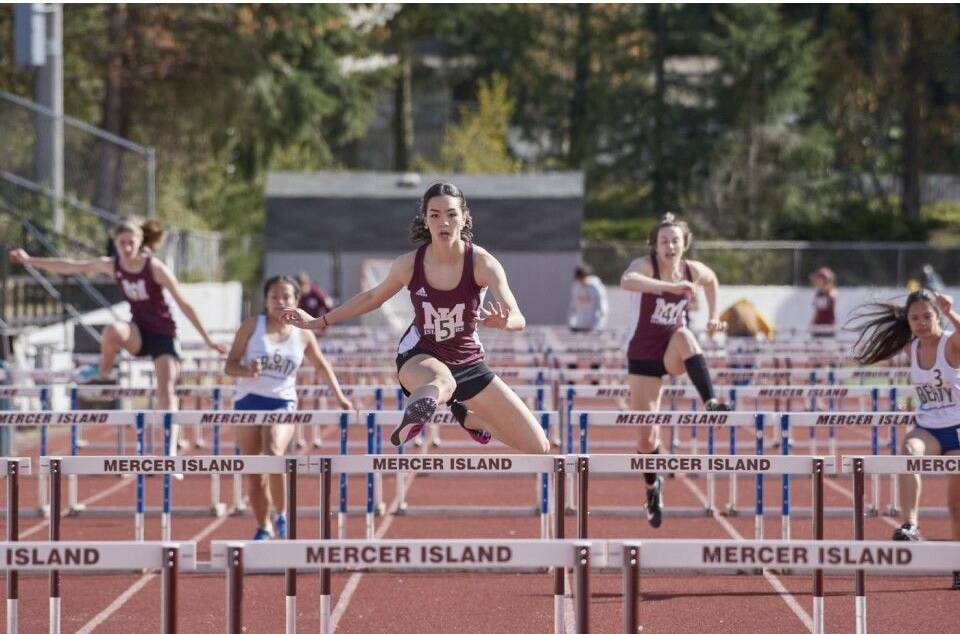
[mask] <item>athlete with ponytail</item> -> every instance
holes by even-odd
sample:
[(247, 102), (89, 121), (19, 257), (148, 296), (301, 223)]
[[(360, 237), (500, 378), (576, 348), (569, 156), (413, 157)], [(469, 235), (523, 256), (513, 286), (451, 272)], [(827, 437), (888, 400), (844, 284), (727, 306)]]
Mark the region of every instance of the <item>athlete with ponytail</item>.
[[(910, 360), (910, 376), (917, 395), (916, 424), (905, 436), (902, 449), (904, 454), (916, 456), (960, 455), (960, 334), (960, 316), (953, 310), (953, 299), (949, 296), (923, 289), (909, 294), (904, 305), (881, 303), (868, 304), (855, 312), (848, 328), (860, 332), (854, 355), (857, 361), (866, 365), (888, 360), (906, 349)], [(903, 524), (894, 531), (893, 539), (899, 541), (917, 541), (921, 539), (918, 526), (921, 479), (918, 474), (898, 474), (899, 498)], [(952, 522), (952, 539), (960, 542), (960, 475), (947, 475), (948, 489), (948, 507)], [(954, 332), (945, 332), (941, 325), (942, 315), (952, 324)], [(960, 591), (960, 572), (954, 572), (953, 588)]]
[[(633, 335), (628, 346), (628, 383), (630, 387), (630, 405), (632, 410), (659, 411), (662, 376), (687, 373), (709, 411), (727, 410), (727, 406), (717, 402), (703, 352), (694, 334), (683, 325), (686, 309), (699, 285), (704, 288), (708, 306), (707, 332), (711, 334), (722, 331), (725, 325), (718, 318), (717, 294), (719, 285), (715, 273), (706, 265), (683, 257), (693, 240), (688, 225), (668, 212), (649, 234), (650, 254), (634, 260), (622, 276), (620, 287), (633, 293), (633, 309), (637, 317)], [(655, 529), (662, 523), (663, 496), (663, 478), (655, 473), (644, 473), (647, 489), (647, 518)], [(642, 454), (657, 454), (661, 449), (659, 426), (643, 426), (638, 439), (638, 452)]]
[[(156, 406), (163, 411), (177, 410), (178, 405), (175, 388), (180, 367), (180, 356), (175, 323), (163, 291), (167, 291), (209, 347), (223, 354), (227, 351), (226, 346), (212, 341), (192, 306), (182, 294), (177, 279), (164, 263), (152, 254), (162, 240), (164, 232), (158, 220), (151, 219), (141, 224), (131, 219), (120, 224), (111, 232), (117, 255), (86, 260), (32, 257), (22, 249), (10, 250), (10, 261), (62, 275), (99, 274), (113, 277), (131, 308), (132, 322), (115, 322), (105, 327), (102, 333), (100, 364), (80, 367), (73, 378), (80, 383), (109, 381), (114, 361), (122, 348), (135, 357), (151, 357), (154, 363), (156, 378)], [(175, 451), (177, 432), (175, 428), (170, 450)]]

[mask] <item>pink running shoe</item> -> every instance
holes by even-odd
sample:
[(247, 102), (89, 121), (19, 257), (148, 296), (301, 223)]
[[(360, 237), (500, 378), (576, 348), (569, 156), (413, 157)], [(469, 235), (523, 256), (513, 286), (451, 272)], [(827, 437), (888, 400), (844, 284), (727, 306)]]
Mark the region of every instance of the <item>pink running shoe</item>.
[[(400, 424), (392, 433), (390, 438), (392, 445), (399, 447), (419, 435), (424, 426), (430, 419), (438, 407), (438, 401), (431, 397), (423, 397), (409, 403), (406, 408)], [(401, 432), (409, 426), (405, 437), (401, 441)]]
[(491, 441), (492, 436), (488, 431), (471, 429), (465, 426), (465, 422), (468, 412), (467, 408), (461, 401), (451, 401), (450, 406), (451, 412), (461, 426), (471, 437), (476, 442), (483, 445), (487, 444)]

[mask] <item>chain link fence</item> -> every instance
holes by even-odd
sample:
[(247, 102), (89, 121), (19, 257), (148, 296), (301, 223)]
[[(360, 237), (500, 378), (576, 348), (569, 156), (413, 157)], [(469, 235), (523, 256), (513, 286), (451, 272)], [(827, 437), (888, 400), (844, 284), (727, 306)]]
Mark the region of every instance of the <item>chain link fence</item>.
[[(923, 243), (847, 242), (713, 241), (695, 242), (690, 257), (704, 262), (714, 269), (723, 284), (736, 285), (782, 285), (803, 286), (809, 283), (809, 275), (821, 266), (828, 266), (835, 272), (838, 286), (905, 286), (910, 279), (919, 279), (923, 265), (931, 264), (947, 285), (960, 285), (960, 247), (935, 246)], [(616, 284), (632, 259), (650, 253), (645, 242), (612, 241), (585, 241), (582, 245), (583, 258), (607, 284)]]
[[(64, 255), (84, 256), (105, 255), (111, 230), (125, 216), (151, 217), (156, 215), (156, 163), (154, 151), (68, 116), (58, 117), (49, 109), (15, 95), (0, 90), (0, 200), (7, 209), (49, 231), (48, 235)], [(161, 255), (177, 273), (189, 281), (218, 280), (222, 275), (220, 235), (216, 232), (170, 228)], [(52, 159), (57, 153), (52, 139), (61, 124), (63, 143), (62, 175)]]

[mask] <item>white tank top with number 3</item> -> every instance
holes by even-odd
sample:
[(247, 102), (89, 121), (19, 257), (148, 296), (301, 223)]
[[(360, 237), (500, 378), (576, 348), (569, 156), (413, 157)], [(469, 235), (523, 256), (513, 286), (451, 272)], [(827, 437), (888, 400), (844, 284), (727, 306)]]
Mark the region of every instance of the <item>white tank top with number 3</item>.
[(910, 373), (911, 381), (915, 388), (918, 401), (916, 413), (919, 426), (931, 429), (947, 428), (960, 424), (960, 370), (949, 365), (945, 355), (947, 341), (953, 332), (943, 332), (938, 343), (935, 361), (932, 367), (928, 369), (921, 368), (918, 357), (918, 339), (911, 342), (911, 364)]

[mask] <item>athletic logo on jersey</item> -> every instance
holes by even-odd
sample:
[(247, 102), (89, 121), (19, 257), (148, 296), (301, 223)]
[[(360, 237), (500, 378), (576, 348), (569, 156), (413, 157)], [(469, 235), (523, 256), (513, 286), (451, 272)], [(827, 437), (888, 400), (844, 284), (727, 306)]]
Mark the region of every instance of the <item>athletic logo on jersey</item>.
[(414, 294), (417, 296), (423, 297), (427, 297), (427, 293), (424, 287), (422, 287)]
[(687, 300), (683, 300), (677, 303), (666, 302), (663, 298), (657, 297), (656, 304), (650, 319), (651, 323), (665, 326), (674, 325), (687, 304)]
[(457, 332), (462, 332), (464, 328), (463, 316), (466, 304), (460, 303), (450, 309), (443, 307), (435, 309), (429, 302), (422, 302), (424, 314), (424, 334), (434, 334), (435, 341), (440, 342), (453, 338)]
[(150, 299), (145, 285), (145, 280), (139, 279), (134, 284), (124, 278), (121, 282), (124, 294), (130, 301), (146, 301)]

